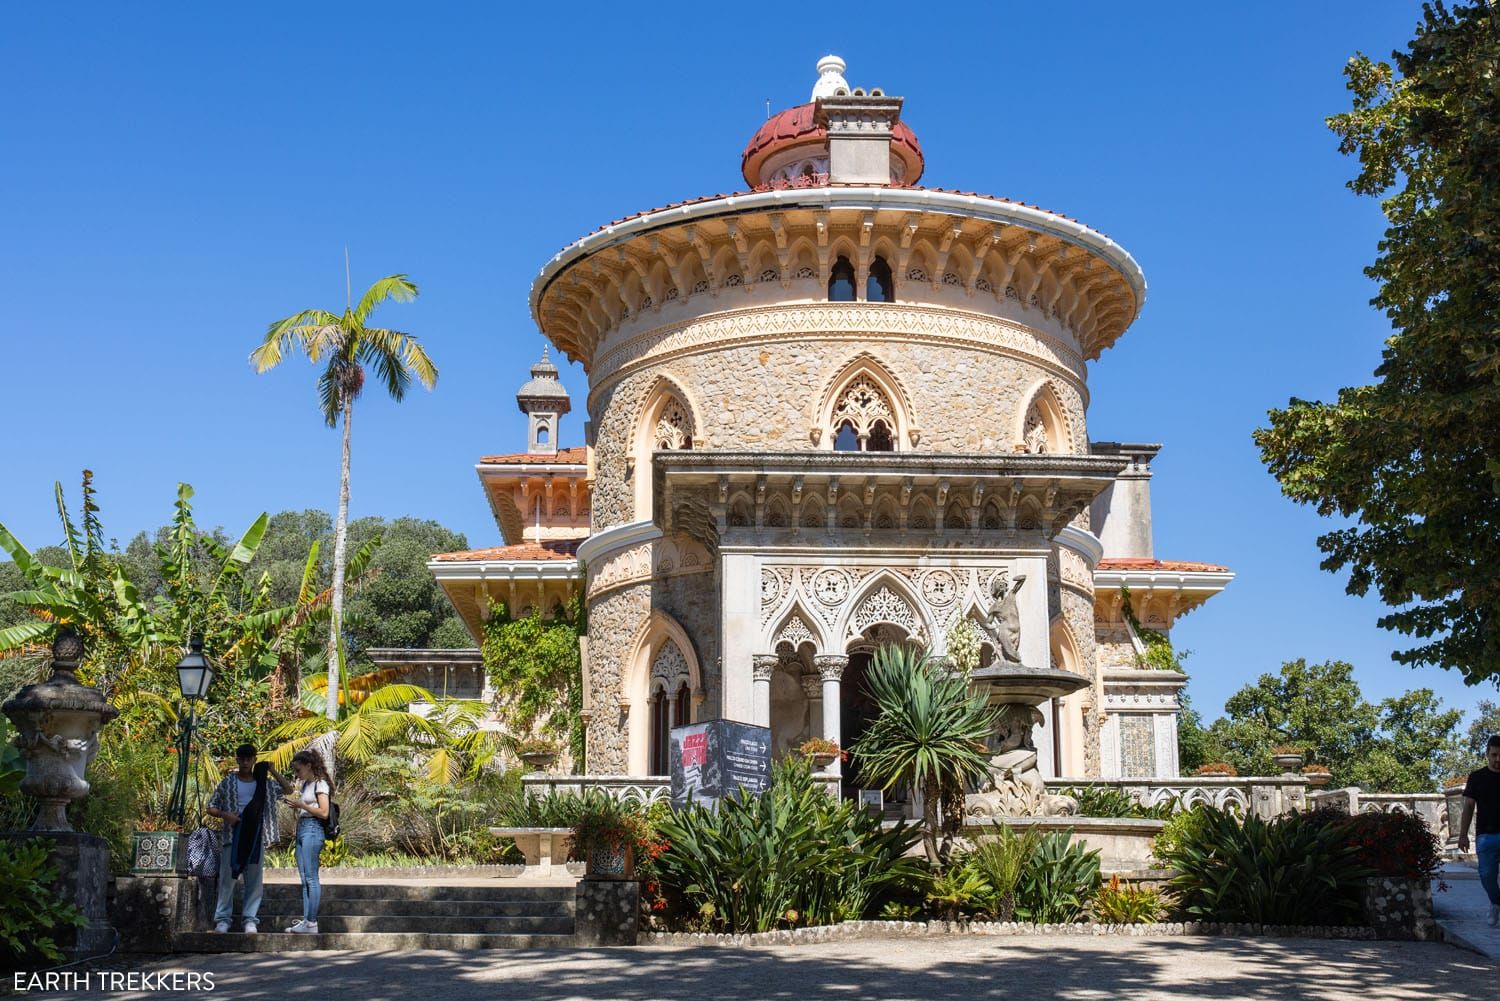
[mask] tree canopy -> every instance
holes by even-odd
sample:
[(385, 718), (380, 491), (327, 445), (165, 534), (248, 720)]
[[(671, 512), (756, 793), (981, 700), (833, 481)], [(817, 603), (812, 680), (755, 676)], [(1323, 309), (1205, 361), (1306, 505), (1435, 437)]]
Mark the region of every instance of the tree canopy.
[(1270, 775), (1279, 772), (1272, 759), (1275, 746), (1292, 745), (1302, 748), (1308, 761), (1328, 766), (1335, 785), (1385, 792), (1431, 792), (1443, 777), (1463, 712), (1445, 709), (1430, 689), (1417, 689), (1375, 704), (1366, 700), (1353, 676), (1353, 666), (1338, 660), (1314, 665), (1300, 659), (1284, 663), (1277, 674), (1266, 674), (1238, 691), (1225, 704), (1225, 715), (1202, 730), (1196, 713), (1184, 714), (1184, 734), (1180, 733), (1184, 768), (1190, 767), (1189, 757), (1227, 761), (1241, 774)]
[(1393, 53), (1394, 66), (1358, 54), (1345, 69), (1353, 110), (1327, 119), (1343, 153), (1357, 156), (1360, 170), (1348, 186), (1358, 194), (1379, 197), (1388, 226), (1367, 274), (1380, 284), (1373, 302), (1393, 324), (1373, 384), (1342, 389), (1333, 403), (1293, 399), (1254, 435), (1263, 460), (1287, 496), (1347, 523), (1319, 538), (1323, 570), (1349, 573), (1347, 591), (1364, 596), (1372, 587), (1391, 609), (1378, 623), (1418, 641), (1393, 655), (1397, 662), (1457, 669), (1470, 684), (1500, 677), (1500, 519), (1500, 130), (1500, 9), (1480, 0), (1451, 7), (1430, 3), (1406, 52)]

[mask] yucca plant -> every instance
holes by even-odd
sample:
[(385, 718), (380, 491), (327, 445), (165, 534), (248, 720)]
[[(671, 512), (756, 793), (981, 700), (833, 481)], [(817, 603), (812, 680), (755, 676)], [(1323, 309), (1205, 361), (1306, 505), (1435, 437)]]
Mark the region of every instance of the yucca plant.
[(988, 707), (984, 695), (971, 693), (964, 677), (947, 674), (940, 666), (908, 648), (889, 645), (878, 648), (865, 679), (879, 713), (851, 748), (859, 774), (866, 783), (884, 788), (887, 792), (905, 785), (921, 790), (923, 797), (924, 848), (930, 864), (938, 864), (942, 802), (961, 802), (966, 782), (983, 778), (988, 773), (984, 742), (994, 730), (996, 711)]
[(959, 920), (965, 912), (983, 908), (993, 897), (993, 889), (984, 876), (971, 862), (968, 856), (960, 857), (955, 853), (945, 868), (933, 875), (926, 896), (927, 901), (940, 919), (951, 921)]

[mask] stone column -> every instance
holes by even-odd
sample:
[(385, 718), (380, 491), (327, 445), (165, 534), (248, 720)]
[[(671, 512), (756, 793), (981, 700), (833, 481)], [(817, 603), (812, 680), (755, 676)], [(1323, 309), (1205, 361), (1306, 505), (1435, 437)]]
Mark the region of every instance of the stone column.
[(821, 735), (823, 726), (822, 705), (822, 681), (820, 675), (811, 675), (799, 676), (803, 691), (808, 703), (808, 733)]
[[(839, 744), (842, 751), (841, 732), (841, 703), (840, 690), (841, 678), (850, 658), (846, 654), (821, 654), (814, 657), (814, 663), (822, 683), (823, 737)], [(829, 768), (829, 774), (841, 774), (841, 761), (837, 757)]]
[(752, 661), (754, 690), (752, 703), (753, 707), (753, 723), (759, 726), (770, 727), (771, 678), (779, 663), (779, 657), (774, 654), (755, 654)]

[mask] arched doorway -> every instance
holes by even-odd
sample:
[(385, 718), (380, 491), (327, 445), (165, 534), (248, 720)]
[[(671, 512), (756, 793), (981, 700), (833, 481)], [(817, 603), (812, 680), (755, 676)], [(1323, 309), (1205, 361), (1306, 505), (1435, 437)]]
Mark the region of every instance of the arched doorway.
[[(847, 645), (848, 660), (840, 684), (840, 730), (842, 746), (847, 749), (866, 732), (878, 714), (878, 707), (870, 692), (866, 678), (876, 650), (883, 645), (906, 646), (918, 651), (922, 649), (901, 626), (882, 623), (868, 628)], [(860, 772), (857, 758), (851, 755), (850, 763), (843, 768), (842, 795), (857, 799), (860, 789), (875, 787)], [(888, 815), (897, 811), (906, 812), (911, 798), (907, 789), (886, 791), (884, 798)]]

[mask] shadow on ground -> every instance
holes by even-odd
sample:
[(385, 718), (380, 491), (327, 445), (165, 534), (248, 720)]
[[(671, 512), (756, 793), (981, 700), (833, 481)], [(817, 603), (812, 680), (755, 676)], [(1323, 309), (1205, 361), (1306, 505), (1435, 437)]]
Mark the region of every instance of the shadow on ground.
[(1272, 1001), (1294, 998), (1425, 999), (1496, 998), (1500, 967), (1480, 956), (1435, 943), (1199, 938), (900, 939), (757, 949), (676, 948), (519, 950), (478, 953), (317, 953), (218, 955), (151, 964), (153, 968), (216, 971), (215, 997), (267, 1001), (357, 998), (367, 1001), (443, 1001), (592, 998), (747, 998), (800, 1000), (810, 998), (1227, 998)]

